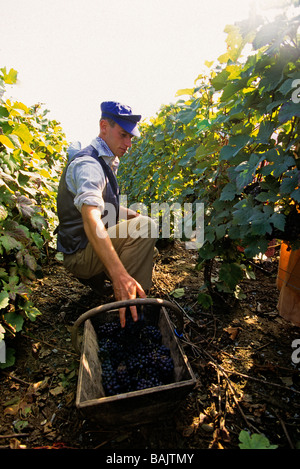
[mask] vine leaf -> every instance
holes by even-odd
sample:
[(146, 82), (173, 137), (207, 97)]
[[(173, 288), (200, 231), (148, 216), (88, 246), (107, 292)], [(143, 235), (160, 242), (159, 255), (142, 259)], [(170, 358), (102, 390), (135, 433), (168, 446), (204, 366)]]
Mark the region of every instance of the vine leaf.
[(220, 269), (219, 274), (219, 280), (223, 282), (227, 286), (230, 291), (234, 290), (236, 286), (242, 279), (244, 274), (241, 265), (240, 265), (236, 263), (223, 263)]
[(278, 118), (280, 123), (282, 124), (288, 121), (294, 117), (300, 117), (300, 105), (299, 103), (295, 103), (291, 102), (285, 103), (281, 106), (281, 109), (280, 109)]
[(243, 430), (240, 432), (239, 439), (240, 443), (239, 445), (240, 449), (275, 449), (279, 446), (275, 445), (271, 445), (268, 439), (268, 438), (261, 434), (256, 434), (250, 435), (247, 431)]
[(232, 183), (227, 183), (225, 187), (223, 189), (220, 196), (220, 200), (225, 201), (233, 201), (237, 194), (237, 190), (235, 185)]

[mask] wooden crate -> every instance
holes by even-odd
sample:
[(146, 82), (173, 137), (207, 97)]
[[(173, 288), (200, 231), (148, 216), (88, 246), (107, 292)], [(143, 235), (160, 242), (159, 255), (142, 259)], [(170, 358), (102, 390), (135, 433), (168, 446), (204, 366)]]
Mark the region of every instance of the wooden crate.
[[(161, 306), (154, 311), (144, 310), (144, 318), (148, 323), (158, 326), (162, 335), (162, 343), (169, 348), (174, 364), (174, 381), (169, 384), (106, 397), (102, 384), (101, 367), (101, 362), (98, 355), (99, 346), (95, 328), (91, 319), (85, 319), (77, 389), (76, 406), (84, 417), (98, 422), (101, 426), (105, 427), (133, 425), (146, 423), (170, 416), (178, 407), (195, 385), (196, 379), (187, 358), (173, 329), (174, 329), (165, 307)], [(119, 320), (117, 310), (100, 315), (100, 322)]]

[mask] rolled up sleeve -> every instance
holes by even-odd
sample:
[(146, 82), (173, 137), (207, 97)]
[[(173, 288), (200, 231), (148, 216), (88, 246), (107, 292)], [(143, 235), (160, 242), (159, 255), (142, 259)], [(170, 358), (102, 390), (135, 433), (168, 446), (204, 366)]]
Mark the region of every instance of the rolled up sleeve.
[(83, 204), (95, 206), (99, 208), (102, 215), (104, 210), (104, 202), (102, 194), (105, 187), (105, 177), (101, 165), (93, 158), (86, 156), (76, 159), (69, 165), (66, 175), (66, 182), (68, 189), (75, 195), (74, 204), (80, 213)]

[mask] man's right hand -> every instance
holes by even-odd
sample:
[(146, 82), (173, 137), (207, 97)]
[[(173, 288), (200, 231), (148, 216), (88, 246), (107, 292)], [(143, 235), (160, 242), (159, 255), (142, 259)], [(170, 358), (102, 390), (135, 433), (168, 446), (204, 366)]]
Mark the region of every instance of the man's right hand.
[[(112, 279), (115, 299), (119, 301), (138, 298), (136, 297), (146, 298), (146, 294), (141, 285), (125, 271), (119, 275), (113, 276), (116, 277)], [(120, 308), (119, 313), (121, 327), (125, 327), (126, 320), (125, 318), (126, 312), (126, 308)], [(131, 306), (130, 309), (133, 320), (137, 321), (138, 319), (137, 309), (136, 306)]]

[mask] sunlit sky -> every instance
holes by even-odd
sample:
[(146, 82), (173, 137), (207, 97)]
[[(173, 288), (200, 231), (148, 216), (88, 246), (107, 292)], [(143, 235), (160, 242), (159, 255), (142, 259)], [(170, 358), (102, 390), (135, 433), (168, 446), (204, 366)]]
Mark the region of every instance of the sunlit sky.
[(0, 28), (1, 32), (0, 51), (0, 67), (15, 68), (18, 72), (18, 85), (8, 88), (6, 96), (24, 102), (27, 106), (42, 102), (51, 112), (49, 117), (59, 120), (69, 141), (78, 140), (87, 145), (98, 134), (101, 101), (116, 100), (132, 106), (134, 113), (142, 114), (145, 119), (155, 115), (162, 105), (177, 101), (176, 93), (179, 89), (192, 87), (196, 78), (204, 69), (204, 61), (217, 59), (226, 49), (224, 27), (248, 16), (249, 6), (259, 8), (260, 0), (71, 0), (0, 0)]

